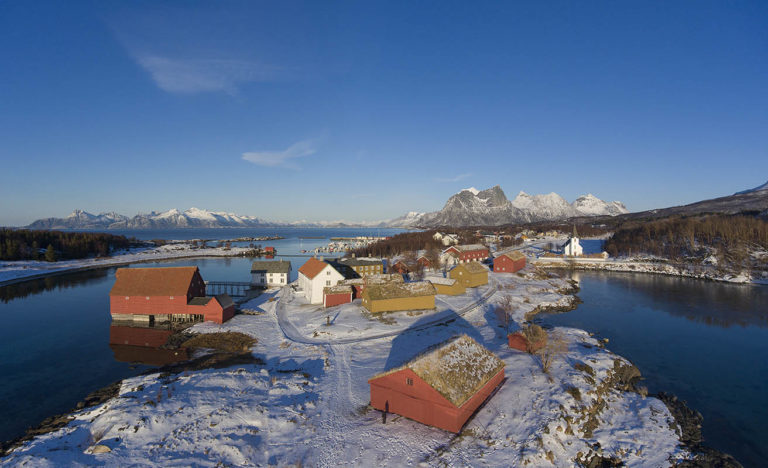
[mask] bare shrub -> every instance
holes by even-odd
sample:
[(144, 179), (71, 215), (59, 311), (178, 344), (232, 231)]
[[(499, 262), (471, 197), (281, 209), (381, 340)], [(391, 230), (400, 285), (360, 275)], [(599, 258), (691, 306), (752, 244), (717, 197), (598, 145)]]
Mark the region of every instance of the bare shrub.
[(543, 372), (548, 373), (554, 360), (563, 355), (568, 351), (568, 346), (565, 337), (559, 331), (554, 331), (548, 334), (545, 345), (535, 352), (539, 359)]

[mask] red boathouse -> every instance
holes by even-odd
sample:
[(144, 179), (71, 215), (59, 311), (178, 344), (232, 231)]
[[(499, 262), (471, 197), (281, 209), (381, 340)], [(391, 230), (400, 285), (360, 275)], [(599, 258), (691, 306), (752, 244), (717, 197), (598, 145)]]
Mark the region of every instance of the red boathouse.
[(402, 366), (385, 372), (370, 379), (371, 405), (381, 411), (398, 414), (413, 420), (451, 432), (458, 433), (468, 420), (504, 380), (504, 362), (468, 336), (462, 335), (453, 338), (418, 356)]
[(513, 273), (518, 271), (525, 267), (526, 263), (526, 256), (519, 251), (515, 250), (510, 252), (502, 254), (494, 259), (493, 267), (493, 271), (497, 273)]
[(116, 280), (110, 292), (110, 309), (113, 319), (120, 320), (126, 318), (144, 322), (167, 321), (211, 321), (222, 324), (234, 315), (234, 301), (226, 294), (213, 297), (205, 296), (205, 284), (197, 267), (166, 267), (164, 268), (119, 268), (116, 273)]

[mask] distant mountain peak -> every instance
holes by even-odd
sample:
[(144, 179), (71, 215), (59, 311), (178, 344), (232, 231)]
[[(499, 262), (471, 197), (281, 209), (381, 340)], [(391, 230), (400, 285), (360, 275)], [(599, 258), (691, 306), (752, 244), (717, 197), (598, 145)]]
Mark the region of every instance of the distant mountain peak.
[[(402, 222), (400, 227), (422, 226), (426, 227), (517, 224), (535, 221), (547, 221), (562, 220), (579, 216), (615, 215), (628, 212), (621, 202), (605, 202), (590, 194), (584, 195), (571, 204), (556, 192), (539, 195), (530, 195), (521, 190), (512, 201), (508, 200), (503, 190), (498, 184), (490, 188), (480, 191), (473, 187), (451, 196), (440, 211), (425, 214), (417, 218), (409, 217), (408, 223)], [(405, 216), (392, 221), (392, 226), (398, 225), (396, 220), (404, 220)]]

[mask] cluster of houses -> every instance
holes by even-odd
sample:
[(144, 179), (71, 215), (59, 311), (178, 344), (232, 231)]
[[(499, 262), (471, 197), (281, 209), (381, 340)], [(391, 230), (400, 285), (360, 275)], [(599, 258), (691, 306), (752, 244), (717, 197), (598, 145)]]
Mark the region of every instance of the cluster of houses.
[[(504, 380), (504, 362), (467, 335), (461, 335), (427, 350), (401, 366), (372, 377), (369, 381), (372, 407), (387, 413), (393, 413), (452, 432), (459, 432), (470, 417)], [(393, 266), (387, 274), (383, 259), (353, 257), (337, 259), (309, 258), (299, 269), (294, 290), (310, 303), (331, 307), (349, 303), (359, 298), (361, 306), (375, 314), (396, 311), (434, 309), (436, 294), (461, 295), (468, 289), (488, 284), (488, 267), (484, 266), (491, 252), (481, 244), (461, 245), (451, 243), (440, 255), (440, 261), (451, 268), (443, 276), (435, 270), (419, 281), (411, 281)], [(149, 325), (159, 322), (190, 321), (209, 321), (223, 323), (234, 315), (234, 303), (228, 295), (206, 296), (204, 282), (197, 267), (171, 267), (167, 268), (122, 268), (117, 271), (115, 284), (110, 292), (110, 308), (114, 321), (127, 318)], [(110, 342), (120, 360), (134, 360), (137, 346), (154, 347), (169, 336), (166, 330), (137, 333), (135, 329), (112, 325)], [(258, 287), (281, 287), (290, 284), (291, 262), (282, 260), (258, 260), (251, 264), (251, 285)], [(517, 250), (497, 255), (493, 262), (493, 272), (514, 273), (525, 267), (525, 256)], [(152, 360), (171, 362), (187, 358), (177, 353), (171, 356), (152, 355)], [(433, 267), (425, 257), (418, 257), (426, 268)]]

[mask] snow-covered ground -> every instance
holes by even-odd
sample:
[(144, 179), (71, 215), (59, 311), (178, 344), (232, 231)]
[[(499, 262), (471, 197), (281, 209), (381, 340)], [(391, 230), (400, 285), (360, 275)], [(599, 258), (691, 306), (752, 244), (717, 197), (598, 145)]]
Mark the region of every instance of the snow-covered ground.
[[(393, 316), (394, 324), (365, 317), (355, 303), (322, 311), (295, 298), (290, 289), (272, 290), (242, 306), (249, 311), (222, 325), (208, 323), (195, 325), (194, 332), (240, 331), (259, 338), (251, 353), (263, 360), (264, 365), (246, 365), (166, 376), (154, 375), (125, 379), (118, 397), (75, 414), (69, 426), (35, 438), (2, 459), (1, 465), (60, 466), (264, 466), (268, 465), (347, 466), (574, 466), (576, 458), (595, 453), (619, 458), (629, 466), (670, 466), (670, 461), (688, 456), (679, 444), (671, 414), (660, 400), (615, 390), (609, 383), (617, 366), (626, 363), (580, 329), (556, 328), (567, 344), (567, 351), (553, 362), (548, 374), (543, 372), (537, 357), (509, 349), (496, 309), (503, 296), (512, 296), (516, 329), (526, 313), (541, 305), (567, 304), (570, 299), (559, 292), (569, 285), (563, 280), (547, 278), (527, 266), (525, 275), (491, 274), (493, 286), (463, 299), (442, 297), (437, 311), (411, 316), (406, 313)], [(368, 378), (403, 363), (432, 345), (463, 332), (485, 346), (506, 363), (506, 380), (458, 436), (391, 414), (383, 421), (382, 414), (370, 408)], [(291, 327), (301, 340), (290, 340), (281, 325)], [(317, 332), (325, 340), (324, 344), (305, 343)], [(331, 325), (324, 325), (327, 312), (336, 317)], [(279, 320), (282, 311), (290, 316), (288, 321)]]
[(35, 261), (0, 261), (0, 284), (11, 281), (74, 270), (127, 264), (131, 263), (158, 260), (189, 257), (224, 257), (241, 255), (251, 249), (243, 247), (233, 247), (227, 250), (222, 247), (212, 247), (201, 249), (193, 249), (190, 243), (174, 243), (152, 248), (133, 249), (129, 252), (117, 253), (110, 257), (67, 260), (55, 262)]

